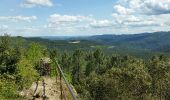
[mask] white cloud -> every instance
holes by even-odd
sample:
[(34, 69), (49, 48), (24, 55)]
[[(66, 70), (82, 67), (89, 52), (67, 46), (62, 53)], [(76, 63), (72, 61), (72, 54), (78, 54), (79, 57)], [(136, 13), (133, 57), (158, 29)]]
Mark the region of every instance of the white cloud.
[[(125, 32), (128, 32), (129, 30), (133, 31), (131, 30), (136, 27), (139, 31), (139, 29), (137, 28), (147, 29), (148, 32), (149, 26), (150, 27), (162, 27), (165, 25), (168, 18), (166, 18), (166, 15), (160, 15), (159, 17), (156, 15), (151, 16), (147, 17), (142, 15), (143, 16), (130, 14), (124, 14), (114, 13), (112, 14), (113, 18), (112, 20), (104, 19), (100, 20), (93, 17), (76, 15), (64, 15), (56, 14), (50, 15), (47, 21), (49, 23), (44, 27), (46, 28), (51, 32), (56, 32), (74, 33), (78, 33), (82, 30), (83, 31), (102, 33), (100, 32), (114, 32), (116, 29), (118, 32), (118, 29), (124, 29)], [(163, 21), (160, 19), (162, 18), (166, 19)], [(142, 30), (145, 31), (147, 31), (146, 30)], [(146, 28), (147, 26), (148, 28)]]
[(128, 19), (125, 18), (126, 21), (131, 22), (140, 22), (141, 20), (142, 19), (135, 16), (131, 15), (128, 17), (126, 18)]
[(126, 22), (139, 22), (143, 20), (139, 17), (137, 17), (133, 15), (120, 15), (116, 13), (113, 13), (112, 15), (116, 23), (117, 21), (118, 24), (122, 24)]
[(162, 25), (170, 26), (170, 14), (162, 14), (160, 15), (154, 15), (150, 16), (150, 20), (152, 20), (156, 22), (160, 22), (160, 25), (164, 26)]
[(63, 23), (75, 23), (84, 21), (88, 21), (93, 20), (89, 17), (83, 16), (75, 16), (67, 15), (53, 14), (52, 16), (51, 14), (48, 20), (50, 23), (62, 24)]
[(129, 8), (134, 9), (140, 8), (141, 6), (141, 2), (143, 1), (139, 0), (129, 0), (129, 5), (128, 3)]
[[(113, 16), (113, 17), (117, 23), (117, 27), (119, 24), (119, 26), (124, 27), (147, 27), (156, 26), (160, 26), (165, 25), (166, 21), (168, 21), (167, 16), (161, 16), (163, 15), (157, 16), (156, 15), (145, 17), (147, 16), (137, 16), (139, 17), (132, 15), (120, 15), (115, 13), (111, 15)], [(160, 19), (163, 18), (165, 19)]]
[(112, 13), (113, 18), (117, 24), (117, 26), (129, 28), (127, 29), (130, 30), (134, 28), (140, 28), (144, 30), (142, 31), (148, 31), (149, 27), (152, 31), (153, 30), (152, 28), (154, 27), (162, 29), (164, 29), (164, 27), (170, 27), (170, 0), (119, 0), (117, 4), (115, 5), (114, 6), (114, 10), (113, 15)]
[(146, 13), (149, 14), (163, 14), (170, 13), (170, 0), (148, 0), (144, 1), (141, 5), (142, 8), (143, 6), (145, 11), (146, 9)]
[(53, 14), (52, 16), (51, 14), (47, 20), (48, 24), (44, 26), (46, 27), (44, 28), (46, 28), (51, 31), (54, 32), (59, 31), (57, 32), (62, 32), (60, 31), (67, 33), (79, 33), (81, 31), (89, 31), (90, 33), (90, 29), (92, 31), (99, 30), (99, 29), (104, 31), (105, 30), (112, 28), (114, 25), (115, 24), (114, 21), (104, 19), (100, 20), (98, 18), (98, 20), (92, 17), (93, 16), (88, 16), (72, 15), (67, 15)]
[(126, 8), (120, 5), (115, 5), (114, 8), (115, 10), (118, 14), (127, 15), (133, 12), (133, 10), (128, 8)]
[(91, 22), (90, 25), (92, 27), (97, 28), (101, 28), (112, 27), (114, 24), (109, 20), (95, 20)]
[(142, 27), (155, 26), (160, 26), (162, 24), (152, 21), (146, 20), (144, 21), (137, 22), (127, 23), (123, 23), (126, 25), (134, 27)]
[(71, 15), (67, 15), (53, 14), (52, 16), (51, 14), (47, 20), (48, 21), (48, 25), (45, 26), (53, 28), (52, 27), (54, 28), (61, 27), (69, 28), (67, 27), (75, 27), (83, 25), (87, 26), (86, 25), (94, 20), (93, 18), (86, 16), (74, 15), (76, 16)]
[(88, 23), (93, 20), (92, 18), (87, 16), (73, 15), (64, 15), (56, 14), (52, 14), (52, 16), (51, 14), (47, 20), (48, 24), (47, 22), (47, 25), (45, 25), (45, 29), (46, 28), (53, 32), (57, 31), (60, 32), (62, 31), (66, 33), (73, 33), (79, 30), (80, 28), (80, 26), (87, 26)]
[(36, 16), (0, 16), (0, 21), (9, 21), (16, 22), (20, 21), (31, 22), (34, 20), (38, 19), (37, 18)]
[(52, 4), (51, 0), (25, 0), (25, 2), (21, 4), (21, 7), (30, 8), (37, 6), (43, 6), (52, 7), (53, 6), (53, 2)]
[[(113, 19), (110, 20), (106, 19), (95, 19), (93, 15), (93, 17), (76, 15), (64, 15), (56, 14), (50, 15), (47, 21), (48, 23), (45, 27), (48, 31), (52, 33), (59, 32), (63, 32), (69, 34), (78, 33), (82, 33), (81, 31), (87, 32), (100, 33), (112, 33), (117, 31), (118, 32), (132, 33), (143, 32), (150, 32), (154, 31), (154, 28), (161, 29), (159, 30), (164, 29), (164, 26), (169, 24), (166, 22), (169, 20), (170, 20), (167, 14), (147, 16), (148, 15), (142, 15), (138, 14), (136, 15), (132, 13), (130, 14), (120, 14), (116, 12), (112, 14), (113, 18)], [(118, 31), (121, 30), (123, 31)], [(165, 26), (167, 27), (169, 26)], [(170, 14), (169, 15), (170, 17)]]
[(165, 14), (170, 13), (170, 0), (127, 0), (126, 3), (126, 4), (129, 8), (127, 9), (132, 9), (136, 12), (134, 13), (141, 13), (149, 15), (154, 15)]

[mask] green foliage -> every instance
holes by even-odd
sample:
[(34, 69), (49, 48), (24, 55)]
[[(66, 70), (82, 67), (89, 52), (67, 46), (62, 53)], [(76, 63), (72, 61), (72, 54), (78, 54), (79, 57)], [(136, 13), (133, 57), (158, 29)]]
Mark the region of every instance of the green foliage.
[(60, 60), (61, 65), (65, 72), (70, 73), (72, 60), (68, 53), (64, 52), (61, 57), (61, 62)]
[(19, 89), (28, 88), (32, 83), (34, 81), (38, 78), (38, 73), (37, 72), (33, 67), (31, 63), (28, 59), (25, 58), (27, 57), (22, 57), (22, 58), (18, 64), (17, 65), (18, 72), (17, 73), (17, 83), (19, 87), (18, 86)]
[(0, 74), (6, 73), (13, 74), (14, 74), (14, 73), (16, 69), (16, 63), (18, 62), (20, 55), (20, 50), (19, 52), (18, 48), (11, 48), (10, 43), (10, 37), (8, 35), (4, 35), (6, 36), (3, 36), (0, 42)]
[(94, 71), (95, 72), (100, 75), (101, 74), (105, 73), (106, 69), (106, 61), (107, 61), (105, 56), (103, 52), (101, 51), (103, 50), (98, 49), (97, 50), (93, 52), (93, 54), (87, 56), (88, 61), (86, 67), (85, 75), (87, 76), (92, 72)]
[[(169, 87), (170, 83), (169, 82), (169, 67), (169, 59), (163, 56), (157, 57), (149, 62), (138, 59), (131, 56), (116, 56), (118, 55), (111, 56), (107, 56), (99, 49), (95, 50), (97, 51), (91, 52), (84, 52), (80, 50), (76, 50), (73, 54), (72, 56), (68, 53), (63, 53), (60, 59), (61, 59), (60, 63), (62, 64), (63, 68), (68, 75), (71, 73), (72, 82), (75, 87), (81, 98), (87, 100), (87, 99), (102, 100), (112, 100), (113, 98), (116, 100), (143, 100), (141, 99), (148, 100), (152, 99), (151, 100), (160, 98), (168, 100), (169, 98)], [(154, 65), (155, 62), (159, 62), (158, 66)], [(66, 67), (69, 66), (69, 70), (68, 67)], [(69, 62), (72, 61), (71, 63)], [(155, 77), (156, 79), (153, 78)], [(161, 88), (159, 87), (162, 86)], [(160, 96), (161, 93), (161, 98)]]
[(59, 74), (58, 73), (56, 70), (57, 68), (56, 60), (57, 62), (60, 57), (60, 55), (56, 49), (51, 49), (53, 50), (49, 50), (49, 56), (51, 60), (50, 64), (51, 68), (51, 77), (53, 77)]
[(26, 54), (26, 59), (29, 60), (29, 61), (34, 68), (39, 71), (41, 70), (40, 65), (40, 59), (42, 59), (42, 58), (47, 56), (46, 53), (47, 55), (46, 51), (47, 52), (45, 47), (37, 43), (31, 43), (29, 46), (29, 48)]
[(72, 83), (72, 79), (71, 75), (72, 74), (66, 73), (64, 74), (66, 78), (69, 82), (70, 83)]
[[(40, 58), (38, 57), (43, 57), (43, 55), (44, 47), (41, 46), (37, 44), (31, 44), (30, 49), (29, 47), (28, 53), (25, 49), (27, 48), (24, 48), (18, 44), (13, 45), (15, 44), (11, 41), (13, 41), (13, 38), (7, 35), (6, 35), (2, 37), (1, 36), (0, 43), (0, 99), (5, 100), (12, 100), (10, 99), (17, 100), (22, 99), (22, 97), (20, 97), (19, 93), (22, 89), (30, 87), (30, 86), (34, 80), (35, 81), (38, 76), (38, 74), (35, 68), (36, 65)], [(20, 44), (20, 40), (16, 40), (15, 42)]]
[(72, 78), (73, 84), (80, 84), (78, 83), (82, 80), (80, 80), (82, 76), (82, 69), (84, 61), (83, 58), (83, 52), (80, 50), (76, 50), (73, 54), (73, 60), (72, 58), (73, 67), (72, 74)]
[(127, 63), (127, 61), (125, 61), (122, 67), (114, 67), (101, 76), (89, 76), (91, 77), (89, 87), (90, 90), (93, 98), (97, 100), (99, 99), (106, 100), (111, 100), (112, 98), (119, 99), (140, 99), (144, 98), (147, 94), (147, 90), (148, 90), (151, 83), (151, 79), (150, 76), (145, 68), (143, 63), (139, 60), (134, 61), (130, 63)]
[[(127, 52), (125, 51), (118, 56), (116, 52), (113, 56), (107, 54), (101, 49), (93, 50), (95, 49), (89, 49), (93, 51), (84, 52), (88, 49), (84, 45), (88, 47), (92, 45), (98, 45), (96, 44), (91, 44), (85, 41), (79, 44), (69, 44), (65, 41), (56, 41), (50, 42), (47, 40), (39, 40), (33, 39), (34, 40), (27, 39), (24, 43), (28, 45), (19, 47), (22, 45), (17, 43), (22, 43), (18, 40), (15, 45), (11, 42), (14, 39), (7, 35), (0, 38), (0, 99), (4, 100), (7, 99), (19, 99), (18, 91), (29, 87), (39, 76), (38, 71), (40, 68), (39, 62), (41, 58), (46, 57), (50, 57), (52, 69), (51, 76), (56, 75), (56, 61), (58, 61), (62, 68), (64, 72), (66, 77), (74, 86), (81, 99), (86, 100), (149, 100), (156, 100), (160, 99), (165, 100), (170, 100), (170, 59), (162, 55), (158, 56), (155, 56), (151, 59), (147, 61), (146, 59), (144, 60), (136, 58), (132, 56), (124, 56)], [(49, 47), (48, 49), (40, 44), (44, 43)], [(68, 51), (63, 52), (63, 48), (66, 50), (71, 49), (68, 53)], [(82, 48), (83, 49), (79, 49), (72, 52), (75, 48)], [(55, 47), (62, 47), (59, 51)], [(36, 42), (31, 41), (36, 41)]]
[(18, 97), (18, 95), (16, 91), (17, 90), (17, 86), (15, 85), (15, 81), (8, 80), (4, 78), (1, 77), (0, 82), (0, 96), (1, 100), (8, 100), (13, 98), (14, 99)]
[(169, 100), (170, 95), (169, 90), (170, 92), (170, 64), (169, 62), (170, 60), (166, 57), (162, 55), (161, 56), (157, 56), (153, 57), (148, 66), (149, 72), (152, 78), (152, 94), (160, 98), (160, 99), (164, 99), (168, 98)]
[(31, 43), (28, 50), (27, 55), (28, 60), (32, 61), (33, 64), (39, 61), (39, 59), (43, 57), (44, 55), (43, 56), (45, 48), (45, 47), (42, 46), (36, 43)]
[(51, 49), (53, 50), (49, 50), (49, 55), (51, 60), (54, 60), (52, 61), (58, 60), (58, 59), (60, 56), (57, 50), (55, 50)]
[(56, 69), (57, 69), (57, 65), (55, 61), (56, 60), (52, 60), (50, 64), (51, 70), (50, 76), (53, 77), (57, 77), (55, 76), (59, 74), (58, 73)]

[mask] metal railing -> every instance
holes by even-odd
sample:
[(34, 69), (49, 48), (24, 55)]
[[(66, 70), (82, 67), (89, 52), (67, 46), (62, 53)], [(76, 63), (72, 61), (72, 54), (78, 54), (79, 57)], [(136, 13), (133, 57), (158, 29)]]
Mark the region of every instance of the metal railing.
[(62, 78), (63, 78), (66, 85), (67, 85), (67, 89), (68, 88), (71, 95), (73, 99), (74, 100), (78, 100), (77, 97), (74, 92), (72, 87), (66, 78), (58, 62), (56, 61), (58, 72), (59, 70), (60, 78), (60, 82), (61, 96), (61, 100), (64, 99), (62, 97), (63, 93), (62, 84)]

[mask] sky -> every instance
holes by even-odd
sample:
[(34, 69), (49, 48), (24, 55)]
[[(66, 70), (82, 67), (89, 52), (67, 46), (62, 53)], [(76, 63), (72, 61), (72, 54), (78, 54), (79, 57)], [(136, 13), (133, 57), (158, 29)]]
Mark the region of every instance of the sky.
[(1, 0), (0, 7), (0, 35), (7, 33), (13, 36), (86, 36), (90, 35), (111, 34), (134, 34), (147, 32), (166, 31), (170, 31), (170, 0)]

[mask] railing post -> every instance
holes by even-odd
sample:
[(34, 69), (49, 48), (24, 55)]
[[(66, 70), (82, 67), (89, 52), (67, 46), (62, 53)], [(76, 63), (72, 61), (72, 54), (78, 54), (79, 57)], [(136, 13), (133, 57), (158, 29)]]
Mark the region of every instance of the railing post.
[(62, 98), (63, 94), (62, 91), (63, 93), (62, 84), (62, 76), (60, 71), (60, 86), (61, 96), (61, 100), (64, 98)]
[(45, 83), (44, 79), (42, 80), (43, 84), (43, 100), (45, 100), (46, 96), (45, 89)]

